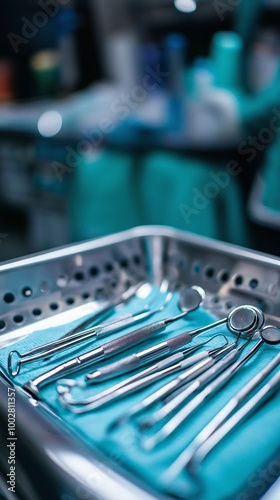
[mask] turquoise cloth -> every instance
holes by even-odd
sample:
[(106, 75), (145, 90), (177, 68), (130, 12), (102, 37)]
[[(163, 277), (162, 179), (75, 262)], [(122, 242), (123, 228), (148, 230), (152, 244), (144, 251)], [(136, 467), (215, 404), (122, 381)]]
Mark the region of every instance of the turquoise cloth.
[[(170, 484), (166, 484), (165, 470), (175, 459), (202, 428), (248, 380), (259, 371), (279, 352), (279, 348), (264, 346), (259, 352), (220, 393), (193, 415), (174, 435), (154, 451), (147, 453), (141, 449), (138, 432), (132, 424), (125, 424), (116, 432), (108, 436), (106, 432), (107, 426), (135, 403), (140, 401), (154, 390), (150, 388), (103, 409), (77, 416), (62, 408), (56, 397), (55, 382), (41, 389), (41, 396), (54, 410), (87, 445), (97, 447), (105, 452), (108, 459), (108, 463), (112, 468), (117, 463), (131, 471), (148, 484), (162, 492), (172, 493), (184, 499), (193, 497), (208, 500), (238, 499), (245, 486), (251, 485), (259, 468), (267, 465), (275, 455), (280, 446), (279, 423), (279, 410), (280, 394), (276, 395), (236, 430), (211, 454), (203, 465), (200, 483), (196, 484), (184, 472)], [(201, 308), (168, 328), (167, 333), (160, 334), (144, 344), (151, 345), (179, 332), (189, 330), (212, 322), (216, 318)], [(50, 340), (58, 337), (80, 322), (80, 320), (64, 326), (35, 333), (12, 346), (22, 352), (41, 343), (46, 337)], [(26, 365), (14, 380), (19, 386), (54, 366), (67, 356), (58, 355), (51, 360), (36, 362)], [(174, 297), (166, 312), (159, 314), (153, 319), (158, 319), (178, 313), (177, 297)], [(88, 396), (110, 386), (112, 382), (106, 382), (86, 390), (84, 395)], [(6, 368), (10, 347), (0, 350), (0, 363)], [(84, 374), (95, 369), (95, 364), (75, 374), (75, 379), (83, 380)], [(139, 309), (139, 300), (135, 299), (130, 305), (125, 306), (122, 312)], [(193, 341), (198, 343), (214, 334), (213, 330)], [(94, 342), (84, 347), (83, 351), (88, 350), (101, 343)], [(77, 354), (77, 348), (68, 351), (68, 356)], [(222, 343), (221, 339), (210, 342), (212, 346)], [(214, 331), (228, 333), (224, 326)], [(130, 349), (127, 353), (142, 349), (142, 347)], [(254, 493), (257, 499), (257, 486), (255, 486)], [(156, 384), (155, 388), (162, 386), (162, 382)], [(232, 335), (228, 334), (229, 340), (233, 339)], [(108, 341), (113, 337), (108, 337), (103, 342)], [(202, 492), (197, 490), (202, 486)]]
[[(83, 240), (142, 225), (168, 225), (180, 229), (240, 245), (247, 245), (247, 237), (246, 224), (238, 177), (231, 176), (229, 184), (223, 188), (217, 188), (212, 197), (211, 186), (208, 197), (208, 186), (214, 182), (210, 174), (225, 171), (229, 158), (213, 161), (170, 152), (156, 151), (149, 154), (136, 155), (104, 150), (94, 157), (83, 158), (71, 178), (72, 186), (69, 192), (70, 229), (73, 241)], [(201, 199), (197, 210), (197, 195)]]

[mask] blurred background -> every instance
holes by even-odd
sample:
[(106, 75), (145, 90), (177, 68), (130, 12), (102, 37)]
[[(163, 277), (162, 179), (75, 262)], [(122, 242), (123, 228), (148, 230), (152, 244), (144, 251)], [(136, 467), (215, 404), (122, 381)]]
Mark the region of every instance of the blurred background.
[(1, 3), (0, 26), (0, 261), (146, 224), (163, 224), (280, 256), (280, 0), (11, 0)]

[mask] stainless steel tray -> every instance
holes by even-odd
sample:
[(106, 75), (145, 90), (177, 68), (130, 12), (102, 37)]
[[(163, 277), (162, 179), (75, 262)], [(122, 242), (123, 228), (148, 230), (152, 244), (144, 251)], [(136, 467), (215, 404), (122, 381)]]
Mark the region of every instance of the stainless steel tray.
[[(159, 285), (164, 277), (168, 277), (174, 289), (181, 284), (198, 284), (206, 290), (205, 308), (219, 317), (226, 316), (232, 307), (246, 303), (261, 307), (270, 323), (280, 326), (280, 259), (164, 227), (150, 226), (135, 229), (118, 234), (5, 263), (0, 268), (1, 295), (0, 346), (7, 345), (37, 329), (55, 322), (58, 314), (67, 316), (73, 310), (81, 312), (89, 303), (95, 308), (100, 301), (105, 302), (131, 284), (145, 279)], [(151, 491), (119, 466), (111, 462), (97, 450), (93, 451), (78, 440), (58, 417), (44, 403), (36, 402), (21, 389), (17, 388), (17, 402), (18, 470), (17, 481), (19, 498), (35, 499), (56, 498), (65, 500), (85, 498), (114, 500), (118, 498), (133, 500), (159, 498), (157, 492)], [(3, 369), (0, 378), (0, 443), (6, 446), (5, 432), (7, 417), (7, 387), (12, 384)], [(5, 476), (7, 465), (1, 453), (0, 458), (0, 469)]]

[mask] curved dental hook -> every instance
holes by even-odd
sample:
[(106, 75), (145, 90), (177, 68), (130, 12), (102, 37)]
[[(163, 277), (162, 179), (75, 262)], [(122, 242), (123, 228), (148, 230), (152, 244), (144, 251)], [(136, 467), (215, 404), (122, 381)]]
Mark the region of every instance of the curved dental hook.
[[(167, 404), (178, 395), (183, 392), (185, 388), (184, 389), (184, 386), (179, 389), (165, 398), (162, 399), (162, 404), (165, 405)], [(255, 334), (254, 334), (250, 337), (249, 337), (247, 341), (243, 343), (240, 347), (237, 348), (238, 352), (242, 352), (242, 351), (251, 341), (254, 338)], [(238, 346), (238, 341), (239, 343), (240, 338), (242, 338), (242, 332), (240, 332), (235, 341), (230, 344), (229, 348), (233, 349)], [(227, 352), (225, 348), (224, 347), (220, 347), (215, 350), (209, 351), (209, 355), (211, 351), (212, 356), (218, 355), (223, 352), (221, 351)]]
[[(71, 379), (62, 379), (57, 382), (57, 390), (61, 404), (68, 409), (76, 413), (81, 413), (85, 411), (79, 407), (88, 406), (101, 401), (103, 397), (107, 397), (111, 394), (113, 399), (115, 399), (114, 395), (116, 392), (132, 383), (143, 379), (145, 375), (150, 375), (153, 373), (160, 372), (164, 367), (173, 366), (171, 363), (174, 356), (171, 356), (160, 363), (158, 363), (125, 380), (98, 394), (83, 400), (74, 400), (70, 390), (77, 386), (83, 390), (88, 387), (87, 384)], [(217, 334), (201, 343), (191, 347), (184, 351), (183, 352), (186, 357), (194, 351), (206, 345), (210, 342), (219, 337), (222, 337), (225, 341), (221, 346), (206, 352), (203, 358), (210, 357), (210, 358), (217, 354), (229, 344), (228, 338), (223, 334)], [(197, 355), (197, 361), (201, 360), (203, 356)], [(192, 358), (189, 358), (189, 365), (190, 367)], [(75, 406), (80, 408), (75, 410)], [(195, 365), (195, 359), (193, 359), (194, 363)]]
[[(207, 326), (193, 331), (191, 334), (196, 336), (209, 329), (225, 323), (231, 332), (238, 336), (237, 341), (245, 334), (250, 340), (262, 326), (264, 322), (264, 315), (261, 310), (252, 306), (241, 306), (232, 310), (228, 317), (218, 321)], [(108, 430), (108, 432), (113, 430), (124, 422), (138, 415), (152, 406), (159, 403), (163, 404), (166, 399), (171, 397), (178, 391), (189, 382), (194, 380), (194, 376), (189, 376), (190, 369), (185, 372), (151, 394), (128, 410), (119, 417), (113, 421)], [(235, 359), (239, 356), (241, 350), (245, 348), (246, 342), (244, 345), (233, 350), (227, 354), (224, 363), (229, 365), (233, 363)], [(256, 346), (252, 349), (246, 359), (252, 356), (260, 347), (259, 341)], [(208, 370), (207, 378), (210, 372), (212, 378), (212, 371), (207, 369), (212, 367), (208, 365), (201, 372)], [(221, 360), (219, 365), (223, 364), (223, 360)], [(219, 370), (225, 368), (220, 366)], [(213, 367), (214, 372), (217, 367)], [(236, 369), (236, 364), (234, 370)], [(203, 381), (204, 384), (204, 376)]]
[(123, 373), (137, 369), (141, 366), (151, 361), (152, 356), (154, 360), (159, 356), (174, 352), (188, 343), (195, 337), (199, 336), (208, 330), (226, 323), (229, 331), (238, 336), (238, 341), (241, 335), (249, 337), (263, 322), (263, 315), (261, 311), (251, 306), (242, 306), (234, 309), (229, 313), (228, 317), (206, 326), (195, 330), (184, 332), (163, 342), (144, 350), (139, 351), (125, 357), (120, 360), (105, 366), (90, 373), (86, 376), (88, 383), (96, 383), (106, 379), (111, 378)]
[[(85, 376), (87, 384), (93, 384), (102, 382), (102, 381), (114, 378), (122, 374), (129, 374), (129, 372), (137, 370), (141, 367), (151, 363), (153, 361), (157, 363), (163, 358), (167, 360), (159, 364), (158, 369), (165, 367), (171, 364), (171, 361), (175, 363), (180, 361), (205, 345), (215, 338), (223, 335), (217, 334), (208, 339), (203, 342), (194, 345), (183, 350), (179, 350), (180, 346), (182, 349), (183, 343), (176, 346), (176, 338), (173, 337), (169, 340), (125, 357), (120, 360), (119, 361), (107, 364), (94, 371), (89, 373)], [(146, 369), (142, 368), (140, 372), (132, 378), (129, 378), (128, 381), (133, 380), (151, 372), (157, 365), (153, 365)], [(222, 348), (228, 343), (228, 339), (224, 336), (225, 342), (221, 347)], [(185, 345), (192, 340), (190, 337), (185, 339)], [(175, 342), (174, 348), (172, 348), (172, 342)], [(208, 355), (212, 355), (211, 351)], [(215, 351), (213, 348), (213, 355)]]
[(229, 341), (225, 334), (216, 334), (210, 338), (199, 344), (195, 344), (194, 346), (189, 348), (189, 349), (193, 349), (195, 350), (200, 348), (206, 345), (212, 341), (216, 338), (221, 337), (225, 340), (225, 343), (224, 344), (209, 351), (208, 352), (209, 355), (211, 356), (215, 354), (225, 347), (225, 346), (229, 345)]
[[(189, 379), (188, 371), (174, 379), (148, 396), (142, 401), (136, 404), (114, 421), (110, 427), (111, 430), (117, 427), (126, 421), (145, 411), (152, 406), (170, 397), (179, 390), (194, 378)], [(236, 307), (230, 314), (229, 317), (232, 320), (230, 325), (228, 324), (228, 328), (238, 336), (236, 340), (237, 342), (241, 336), (245, 334), (250, 340), (261, 327), (264, 322), (264, 315), (260, 310), (252, 306)], [(227, 355), (225, 362), (230, 364), (234, 362), (234, 357), (238, 357), (240, 350), (244, 349), (247, 344), (247, 342)], [(210, 325), (210, 327), (221, 325), (228, 321), (225, 319)], [(206, 330), (205, 327), (194, 331), (196, 335), (201, 333)], [(258, 342), (257, 346), (252, 349), (250, 356), (261, 346)], [(244, 317), (243, 313), (244, 311), (250, 314)], [(204, 371), (212, 366), (207, 366)], [(241, 318), (238, 312), (242, 312)], [(208, 325), (206, 329), (210, 329)]]
[(212, 358), (216, 359), (216, 363), (198, 378), (190, 385), (184, 386), (169, 397), (167, 401), (162, 401), (162, 406), (151, 414), (150, 416), (141, 421), (138, 425), (140, 431), (150, 429), (172, 415), (175, 411), (179, 411), (179, 409), (185, 401), (191, 397), (195, 392), (204, 387), (209, 383), (225, 369), (231, 365), (239, 356), (243, 349), (247, 346), (251, 339), (251, 338), (241, 346), (237, 347), (239, 335), (237, 339), (226, 347), (218, 349), (216, 353), (212, 354)]
[[(239, 370), (254, 356), (264, 343), (264, 342), (261, 338), (254, 346), (244, 357), (234, 362), (230, 362), (229, 366), (225, 366), (227, 369), (223, 371), (216, 377), (199, 393), (180, 409), (179, 406), (173, 404), (172, 411), (173, 416), (171, 415), (165, 425), (151, 437), (150, 437), (143, 443), (143, 447), (147, 450), (151, 450), (174, 433), (186, 419), (190, 417), (206, 400), (210, 398), (215, 394), (232, 379)], [(250, 338), (247, 342), (235, 350), (237, 357), (250, 341)], [(182, 393), (179, 399), (184, 401), (188, 396), (186, 388), (186, 394)], [(227, 364), (226, 358), (219, 363), (223, 364), (223, 362)], [(173, 413), (177, 410), (177, 413)]]
[[(204, 290), (199, 287), (187, 287), (178, 301), (178, 305), (182, 312), (174, 316), (149, 323), (143, 326), (112, 340), (69, 359), (50, 369), (26, 383), (22, 388), (34, 397), (39, 398), (41, 387), (70, 373), (81, 370), (83, 368), (104, 359), (109, 358), (130, 348), (143, 343), (152, 336), (165, 331), (169, 325), (186, 317), (189, 313), (194, 311), (199, 308), (204, 298), (205, 294)], [(189, 341), (192, 337), (188, 335)]]

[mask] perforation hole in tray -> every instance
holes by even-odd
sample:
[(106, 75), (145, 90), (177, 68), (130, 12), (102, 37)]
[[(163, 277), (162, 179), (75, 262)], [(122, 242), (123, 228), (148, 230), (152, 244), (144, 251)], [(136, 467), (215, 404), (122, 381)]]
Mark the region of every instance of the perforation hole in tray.
[(6, 322), (4, 320), (0, 320), (0, 332), (1, 332), (5, 331), (6, 327)]
[(125, 268), (124, 269), (128, 268), (129, 264), (129, 262), (127, 258), (122, 258), (119, 263), (121, 268)]
[(76, 271), (74, 274), (74, 279), (79, 282), (79, 281), (83, 281), (85, 277), (84, 273), (81, 271)]
[(27, 298), (31, 297), (33, 292), (31, 287), (27, 286), (25, 286), (22, 290), (22, 295)]
[[(3, 301), (7, 306), (6, 313), (1, 317), (0, 332), (21, 327), (23, 323), (28, 325), (34, 321), (38, 321), (80, 305), (90, 300), (104, 301), (110, 299), (114, 295), (127, 288), (145, 276), (144, 271), (141, 276), (142, 267), (145, 263), (143, 256), (136, 251), (127, 256), (127, 253), (119, 254), (117, 258), (112, 259), (111, 252), (106, 255), (101, 252), (102, 260), (96, 257), (97, 263), (92, 263), (92, 255), (79, 261), (70, 257), (63, 261), (60, 273), (57, 265), (49, 270), (47, 280), (43, 279), (39, 272), (36, 283), (37, 273), (30, 274), (30, 283), (22, 281), (19, 290), (8, 289), (3, 295)], [(92, 279), (95, 287), (89, 290), (88, 285)], [(81, 287), (81, 292), (77, 293), (77, 286)], [(57, 301), (57, 292), (60, 296)], [(45, 264), (41, 263), (44, 269)], [(74, 285), (75, 290), (71, 289)]]
[[(236, 271), (237, 267), (229, 264), (225, 265), (226, 261), (221, 257), (221, 263), (217, 259), (204, 255), (200, 259), (200, 255), (185, 253), (183, 255), (179, 253), (175, 254), (172, 247), (172, 254), (163, 253), (165, 275), (173, 281), (170, 286), (173, 290), (178, 289), (186, 284), (197, 284), (205, 288), (207, 295), (204, 304), (206, 308), (221, 316), (226, 316), (230, 310), (244, 303), (249, 303), (263, 310), (263, 312), (275, 315), (275, 310), (279, 307), (272, 304), (274, 304), (280, 296), (279, 286), (275, 284), (273, 288), (268, 286), (264, 291), (263, 281), (256, 271), (252, 265), (252, 274), (244, 265), (240, 270), (241, 272)], [(271, 301), (259, 301), (259, 296), (268, 292)], [(240, 295), (238, 291), (240, 288)], [(176, 269), (177, 273), (173, 270)]]
[(230, 277), (230, 273), (226, 270), (221, 270), (217, 275), (218, 280), (222, 283), (227, 283), (229, 281)]
[(201, 273), (202, 267), (201, 263), (199, 262), (194, 262), (192, 268), (193, 273), (197, 275)]
[(112, 263), (111, 262), (107, 262), (104, 267), (105, 271), (105, 272), (110, 273), (114, 270), (114, 267)]
[(215, 295), (212, 297), (212, 301), (214, 304), (218, 304), (220, 302), (220, 298), (219, 295)]
[(94, 277), (98, 276), (99, 272), (99, 270), (97, 266), (92, 266), (89, 270), (89, 274), (93, 277)]
[(42, 315), (42, 311), (41, 308), (34, 308), (32, 311), (33, 316), (36, 317), (40, 317)]
[(232, 309), (234, 306), (233, 302), (231, 300), (227, 300), (229, 301), (226, 301), (225, 305), (228, 310)]
[(259, 282), (256, 278), (252, 278), (249, 282), (249, 285), (251, 289), (256, 289), (258, 286)]
[[(56, 280), (56, 284), (58, 288), (65, 288), (69, 283), (70, 279), (67, 274), (63, 274), (58, 276)], [(16, 297), (14, 293), (7, 291), (3, 296), (3, 301), (7, 304), (12, 304), (16, 301)], [(22, 297), (27, 298), (32, 298), (33, 294), (33, 290), (31, 286), (26, 285), (22, 287), (21, 293)], [(81, 270), (73, 271), (73, 276), (76, 282), (80, 282), (84, 281), (85, 277), (85, 273)], [(41, 282), (38, 287), (39, 291), (43, 294), (51, 290), (47, 282)], [(94, 277), (97, 277), (99, 274), (99, 270), (97, 266), (92, 266), (89, 270), (89, 274)], [(115, 269), (111, 262), (107, 262), (105, 265), (105, 269), (107, 272), (111, 272)], [(34, 309), (36, 310), (32, 311), (33, 316), (39, 316), (42, 314), (42, 310), (39, 314), (39, 309)], [(71, 298), (66, 300), (67, 305), (73, 305), (75, 300)], [(49, 309), (54, 311), (58, 309), (53, 303), (49, 304)], [(111, 284), (111, 288), (116, 288), (118, 284), (116, 278)], [(90, 294), (86, 293), (82, 295), (82, 299), (87, 300), (90, 296)], [(136, 255), (134, 259), (138, 266), (140, 262), (140, 257)], [(20, 324), (20, 321), (15, 323)]]
[(207, 279), (212, 279), (215, 275), (215, 271), (214, 267), (210, 266), (207, 266), (205, 270), (204, 271), (204, 277)]
[(240, 286), (242, 285), (244, 280), (242, 275), (237, 275), (233, 277), (234, 282), (236, 286)]
[(133, 261), (135, 265), (140, 265), (142, 261), (141, 257), (138, 255), (134, 255), (133, 257)]
[(59, 304), (55, 302), (53, 302), (49, 304), (49, 306), (50, 310), (55, 311), (59, 309)]
[(20, 327), (20, 323), (14, 323), (13, 315), (25, 315), (25, 324), (46, 318), (94, 300), (101, 301), (107, 300), (139, 281), (151, 277), (147, 274), (146, 261), (153, 272), (154, 263), (162, 268), (158, 279), (169, 278), (170, 290), (180, 290), (183, 286), (196, 284), (206, 289), (205, 307), (221, 316), (227, 315), (229, 310), (247, 301), (267, 311), (273, 311), (273, 305), (265, 302), (257, 303), (258, 298), (265, 292), (269, 295), (272, 304), (277, 302), (280, 296), (278, 278), (273, 279), (274, 289), (267, 284), (264, 291), (262, 275), (258, 273), (258, 266), (252, 265), (251, 271), (245, 266), (238, 267), (237, 262), (238, 256), (229, 257), (211, 250), (211, 256), (205, 249), (172, 240), (165, 242), (160, 248), (161, 254), (149, 256), (142, 250), (149, 247), (127, 243), (104, 249), (85, 253), (79, 261), (75, 257), (67, 255), (61, 260), (61, 264), (56, 263), (53, 267), (51, 260), (49, 271), (45, 272), (46, 263), (42, 263), (43, 273), (38, 273), (30, 267), (31, 275), (25, 274), (25, 279), (19, 282), (19, 289), (14, 289), (7, 280), (2, 296), (6, 309), (0, 320), (6, 324), (0, 332)]
[(188, 264), (188, 262), (186, 258), (180, 258), (177, 262), (177, 268), (180, 270), (185, 270), (187, 268)]
[(14, 316), (13, 319), (14, 323), (18, 325), (22, 325), (24, 323), (25, 317), (22, 315), (18, 314)]
[(73, 297), (67, 297), (65, 301), (65, 303), (69, 306), (73, 305), (75, 302), (75, 298)]
[(4, 295), (3, 299), (5, 303), (10, 304), (14, 302), (15, 300), (15, 296), (14, 294), (10, 292), (6, 292)]

